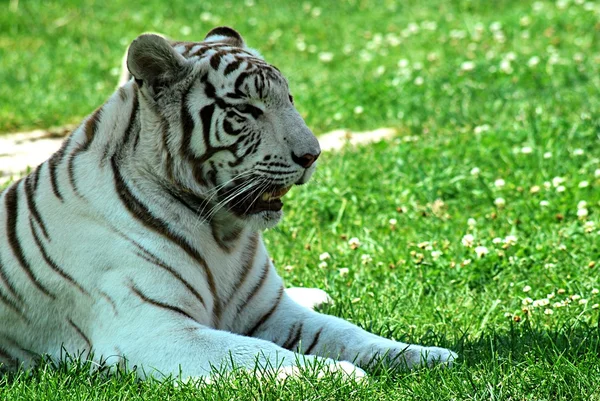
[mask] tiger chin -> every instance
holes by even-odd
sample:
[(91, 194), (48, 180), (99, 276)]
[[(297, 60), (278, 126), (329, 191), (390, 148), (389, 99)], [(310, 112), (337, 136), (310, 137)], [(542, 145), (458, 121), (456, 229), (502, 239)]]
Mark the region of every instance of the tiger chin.
[(274, 225), (281, 219), (284, 195), (294, 186), (306, 183), (314, 171), (320, 150), (318, 142), (295, 108), (287, 82), (278, 69), (269, 64), (231, 28), (221, 27), (211, 30), (203, 42), (175, 42), (153, 34), (143, 34), (131, 43), (125, 60), (131, 78), (79, 126), (50, 159), (0, 193), (0, 363), (9, 368), (34, 366), (41, 355), (59, 363), (67, 355), (91, 359), (108, 367), (135, 367), (140, 377), (200, 378), (236, 368), (274, 370), (279, 375), (297, 374), (308, 366), (320, 366), (322, 373), (341, 372), (359, 378), (375, 360), (400, 368), (453, 363), (457, 355), (447, 349), (406, 344), (379, 337), (336, 317), (320, 314), (307, 307), (306, 299), (316, 295), (322, 300), (327, 296), (319, 289), (285, 289), (263, 244), (261, 231)]

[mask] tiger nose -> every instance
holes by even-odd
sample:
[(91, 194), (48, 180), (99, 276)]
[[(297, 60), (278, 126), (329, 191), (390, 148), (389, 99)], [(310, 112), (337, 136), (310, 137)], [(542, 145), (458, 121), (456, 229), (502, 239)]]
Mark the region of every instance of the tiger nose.
[(293, 161), (299, 165), (304, 168), (309, 168), (316, 161), (320, 154), (320, 152), (316, 154), (313, 154), (307, 153), (301, 156), (297, 156), (292, 151), (292, 157)]

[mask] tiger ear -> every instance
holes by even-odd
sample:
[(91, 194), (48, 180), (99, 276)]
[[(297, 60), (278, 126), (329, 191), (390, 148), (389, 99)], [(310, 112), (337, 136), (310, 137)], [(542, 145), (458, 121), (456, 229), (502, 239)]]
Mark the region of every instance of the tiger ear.
[(134, 40), (130, 45), (127, 56), (127, 68), (137, 81), (141, 81), (157, 91), (173, 82), (179, 77), (186, 66), (186, 61), (184, 57), (175, 51), (169, 42), (164, 38), (155, 34), (143, 34)]
[(246, 47), (245, 43), (241, 35), (235, 30), (229, 27), (224, 26), (215, 28), (208, 32), (204, 40), (206, 42), (223, 42), (231, 45), (232, 46), (243, 48)]

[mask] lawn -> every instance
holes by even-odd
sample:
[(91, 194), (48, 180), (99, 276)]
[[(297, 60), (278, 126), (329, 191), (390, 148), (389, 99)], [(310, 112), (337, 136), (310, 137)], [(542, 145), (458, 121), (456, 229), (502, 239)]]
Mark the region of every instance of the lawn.
[(321, 309), (389, 338), (451, 348), (461, 355), (455, 368), (394, 372), (379, 370), (362, 383), (308, 377), (280, 384), (243, 374), (199, 388), (137, 381), (127, 374), (116, 377), (90, 376), (84, 367), (43, 368), (0, 379), (0, 400), (202, 399), (377, 400), (421, 399), (542, 400), (600, 400), (600, 76), (600, 3), (588, 1), (390, 1), (290, 2), (250, 0), (189, 2), (148, 0), (137, 6), (123, 0), (109, 2), (13, 0), (0, 5), (0, 132), (76, 123), (105, 100), (114, 89), (121, 57), (128, 42), (144, 31), (160, 31), (176, 39), (200, 39), (214, 25), (231, 25), (287, 76), (298, 108), (317, 134), (341, 127), (357, 130), (394, 127), (399, 136), (390, 142), (324, 154), (312, 184), (292, 190), (287, 196), (285, 220), (277, 228), (266, 233), (267, 246), (288, 286), (316, 286), (329, 292), (336, 302)]

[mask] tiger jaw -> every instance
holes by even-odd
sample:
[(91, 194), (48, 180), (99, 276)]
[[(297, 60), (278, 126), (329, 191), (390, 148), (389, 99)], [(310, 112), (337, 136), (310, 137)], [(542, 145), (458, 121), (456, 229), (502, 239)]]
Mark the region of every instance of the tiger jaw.
[(240, 216), (246, 216), (258, 214), (262, 212), (280, 212), (283, 206), (281, 199), (291, 188), (291, 185), (290, 187), (277, 188), (263, 192), (257, 195), (248, 197), (248, 200), (239, 201), (234, 199), (229, 205), (229, 209), (234, 213)]

